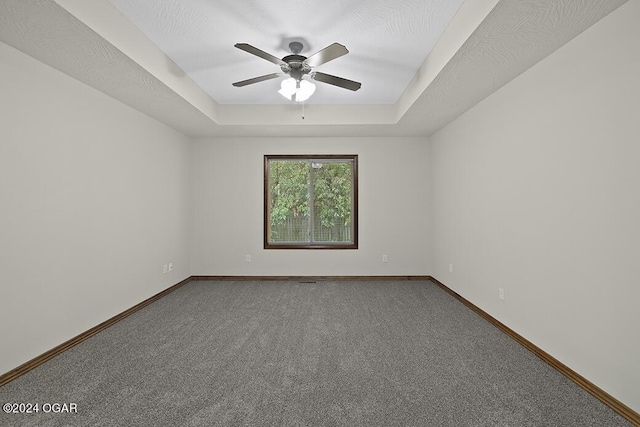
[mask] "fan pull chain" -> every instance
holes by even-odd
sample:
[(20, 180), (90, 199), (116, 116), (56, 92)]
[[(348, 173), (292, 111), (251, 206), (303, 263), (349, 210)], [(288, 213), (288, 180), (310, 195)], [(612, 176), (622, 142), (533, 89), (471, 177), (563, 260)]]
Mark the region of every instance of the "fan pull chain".
[(302, 105), (302, 120), (306, 119), (305, 118), (304, 107), (305, 107), (305, 103), (303, 100)]

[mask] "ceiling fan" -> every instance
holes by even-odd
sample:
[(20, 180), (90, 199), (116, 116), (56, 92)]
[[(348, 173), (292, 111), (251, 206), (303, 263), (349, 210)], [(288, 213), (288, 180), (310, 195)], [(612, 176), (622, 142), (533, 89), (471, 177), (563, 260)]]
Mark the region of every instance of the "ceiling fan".
[[(234, 87), (241, 87), (260, 82), (277, 78), (283, 75), (288, 75), (292, 79), (285, 80), (280, 93), (294, 100), (301, 101), (304, 99), (293, 99), (296, 88), (300, 89), (301, 84), (308, 83), (301, 79), (307, 75), (313, 80), (344, 88), (353, 91), (360, 89), (362, 83), (313, 70), (314, 68), (325, 63), (349, 53), (346, 47), (338, 43), (334, 43), (308, 57), (299, 54), (304, 46), (299, 42), (292, 42), (288, 45), (292, 53), (280, 59), (253, 46), (245, 43), (234, 44), (235, 47), (280, 66), (281, 72), (264, 75), (233, 83)], [(285, 90), (286, 82), (293, 86), (291, 91)], [(310, 90), (312, 94), (315, 87)]]

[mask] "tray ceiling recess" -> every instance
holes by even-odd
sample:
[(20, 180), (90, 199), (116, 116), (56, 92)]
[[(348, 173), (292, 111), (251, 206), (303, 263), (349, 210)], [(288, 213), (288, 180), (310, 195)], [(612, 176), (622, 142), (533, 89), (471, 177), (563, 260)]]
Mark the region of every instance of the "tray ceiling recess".
[[(317, 0), (286, 0), (277, 2), (221, 0), (91, 0), (3, 0), (0, 4), (0, 40), (34, 58), (138, 110), (192, 136), (425, 136), (433, 133), (626, 2), (622, 0), (593, 1), (587, 0), (386, 0), (329, 2)], [(349, 54), (321, 65), (322, 74), (347, 77), (363, 84), (357, 92), (330, 84), (320, 84), (306, 103), (305, 120), (301, 120), (299, 105), (279, 95), (280, 77), (241, 88), (234, 87), (232, 83), (275, 72), (272, 64), (233, 47), (237, 43), (247, 43), (281, 58), (291, 54), (290, 43), (302, 43), (305, 58), (336, 42), (348, 47)]]

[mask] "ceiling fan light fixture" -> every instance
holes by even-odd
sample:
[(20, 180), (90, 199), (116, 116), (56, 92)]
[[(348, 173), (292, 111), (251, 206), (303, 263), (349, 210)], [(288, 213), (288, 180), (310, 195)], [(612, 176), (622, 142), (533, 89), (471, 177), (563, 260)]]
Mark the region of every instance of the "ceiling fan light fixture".
[(284, 97), (290, 100), (300, 102), (306, 101), (315, 91), (315, 84), (312, 83), (305, 80), (298, 82), (293, 78), (289, 78), (281, 81), (281, 88), (278, 92)]
[(281, 83), (281, 89), (277, 92), (279, 93), (284, 97), (290, 100), (293, 100), (293, 97), (296, 93), (296, 83), (295, 79), (291, 78), (290, 78), (283, 80)]
[(305, 101), (315, 92), (316, 86), (312, 83), (302, 79), (299, 83), (299, 87), (296, 91), (296, 101), (301, 102)]

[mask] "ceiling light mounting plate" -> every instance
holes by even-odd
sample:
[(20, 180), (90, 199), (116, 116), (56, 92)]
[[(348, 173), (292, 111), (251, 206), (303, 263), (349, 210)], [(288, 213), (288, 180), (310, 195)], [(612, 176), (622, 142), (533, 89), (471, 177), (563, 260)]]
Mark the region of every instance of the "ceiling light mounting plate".
[(298, 54), (303, 51), (304, 46), (301, 42), (297, 41), (292, 41), (294, 42), (289, 43), (289, 48), (293, 54)]

